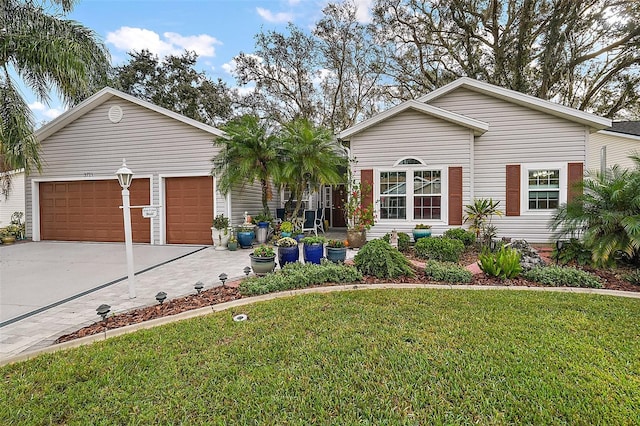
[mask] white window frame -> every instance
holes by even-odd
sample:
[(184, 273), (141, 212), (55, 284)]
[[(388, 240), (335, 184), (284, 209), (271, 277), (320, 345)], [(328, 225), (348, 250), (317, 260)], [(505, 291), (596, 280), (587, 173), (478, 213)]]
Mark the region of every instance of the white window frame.
[[(408, 223), (415, 224), (421, 223), (428, 224), (446, 224), (448, 216), (448, 170), (447, 166), (437, 165), (415, 164), (417, 165), (408, 165), (396, 166), (388, 168), (381, 168), (374, 170), (374, 199), (378, 201), (375, 204), (377, 221), (382, 224), (386, 224), (399, 223), (404, 224)], [(414, 213), (414, 198), (413, 187), (414, 171), (439, 171), (441, 180), (441, 190), (440, 194), (441, 200), (441, 215), (440, 219), (416, 219), (413, 217)], [(406, 208), (407, 216), (405, 219), (393, 218), (382, 219), (381, 214), (381, 195), (380, 190), (381, 174), (385, 172), (406, 172), (406, 192), (404, 196), (406, 199)], [(428, 196), (428, 194), (418, 194), (418, 196)], [(399, 160), (396, 165), (405, 158)]]
[(521, 164), (521, 215), (549, 215), (549, 213), (555, 211), (555, 209), (529, 209), (529, 171), (538, 170), (559, 170), (559, 205), (567, 202), (567, 178), (568, 168), (567, 163), (562, 163), (554, 162), (552, 163), (531, 163)]

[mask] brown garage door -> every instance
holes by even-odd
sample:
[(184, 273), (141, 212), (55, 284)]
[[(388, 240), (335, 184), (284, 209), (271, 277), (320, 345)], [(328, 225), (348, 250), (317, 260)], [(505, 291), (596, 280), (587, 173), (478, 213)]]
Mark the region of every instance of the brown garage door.
[(165, 198), (166, 210), (166, 224), (167, 244), (212, 244), (211, 231), (214, 207), (213, 200), (213, 179), (210, 175), (202, 177), (187, 177), (167, 178), (165, 182), (166, 194)]
[[(55, 182), (40, 182), (39, 187), (41, 240), (116, 242), (124, 241), (124, 226), (122, 210), (118, 207), (122, 205), (121, 188), (116, 179), (110, 180)], [(150, 243), (150, 219), (143, 218), (140, 209), (131, 209), (133, 242)], [(149, 205), (150, 179), (134, 179), (130, 188), (131, 196), (131, 205)]]

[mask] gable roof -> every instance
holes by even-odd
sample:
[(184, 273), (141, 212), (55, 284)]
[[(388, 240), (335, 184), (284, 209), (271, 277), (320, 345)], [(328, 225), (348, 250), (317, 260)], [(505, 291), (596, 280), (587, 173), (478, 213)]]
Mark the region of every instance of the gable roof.
[(352, 136), (365, 130), (387, 119), (407, 110), (411, 109), (473, 130), (476, 136), (483, 134), (489, 129), (489, 124), (455, 113), (420, 102), (413, 100), (409, 100), (387, 110), (344, 130), (338, 134), (338, 139), (347, 140)]
[(558, 104), (508, 89), (507, 89), (466, 77), (462, 77), (417, 99), (418, 101), (428, 103), (433, 100), (443, 96), (461, 87), (520, 105), (525, 107), (543, 112), (591, 127), (593, 131), (601, 130), (611, 126), (611, 120), (596, 115)]
[(142, 100), (133, 96), (109, 87), (105, 87), (76, 106), (67, 111), (35, 132), (35, 137), (41, 142), (45, 139), (74, 121), (112, 98), (117, 97), (127, 101), (159, 113), (171, 118), (200, 129), (217, 137), (226, 137), (226, 133), (216, 128), (161, 107), (147, 101)]

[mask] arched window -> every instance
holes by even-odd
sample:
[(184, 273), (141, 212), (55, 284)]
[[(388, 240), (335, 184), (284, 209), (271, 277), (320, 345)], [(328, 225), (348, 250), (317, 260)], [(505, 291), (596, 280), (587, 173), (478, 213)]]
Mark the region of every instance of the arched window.
[(425, 165), (427, 164), (423, 161), (417, 158), (413, 157), (406, 157), (397, 161), (394, 165), (395, 168), (395, 166), (406, 165), (404, 166), (410, 165), (408, 166), (415, 165)]

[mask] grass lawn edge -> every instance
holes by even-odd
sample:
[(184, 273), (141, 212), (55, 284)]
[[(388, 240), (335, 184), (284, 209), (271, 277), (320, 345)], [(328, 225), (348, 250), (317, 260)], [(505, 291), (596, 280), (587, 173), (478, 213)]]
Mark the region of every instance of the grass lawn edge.
[(109, 330), (103, 333), (95, 334), (16, 355), (0, 361), (0, 367), (30, 359), (45, 353), (51, 353), (78, 347), (144, 329), (148, 329), (183, 320), (202, 316), (238, 307), (265, 301), (311, 293), (324, 293), (361, 290), (398, 289), (440, 289), (463, 290), (500, 290), (533, 291), (593, 294), (608, 296), (640, 299), (640, 293), (616, 290), (570, 287), (530, 287), (501, 285), (491, 286), (483, 286), (448, 284), (421, 284), (407, 283), (371, 284), (353, 283), (355, 284), (338, 285), (290, 290), (249, 297), (196, 309), (127, 326)]

